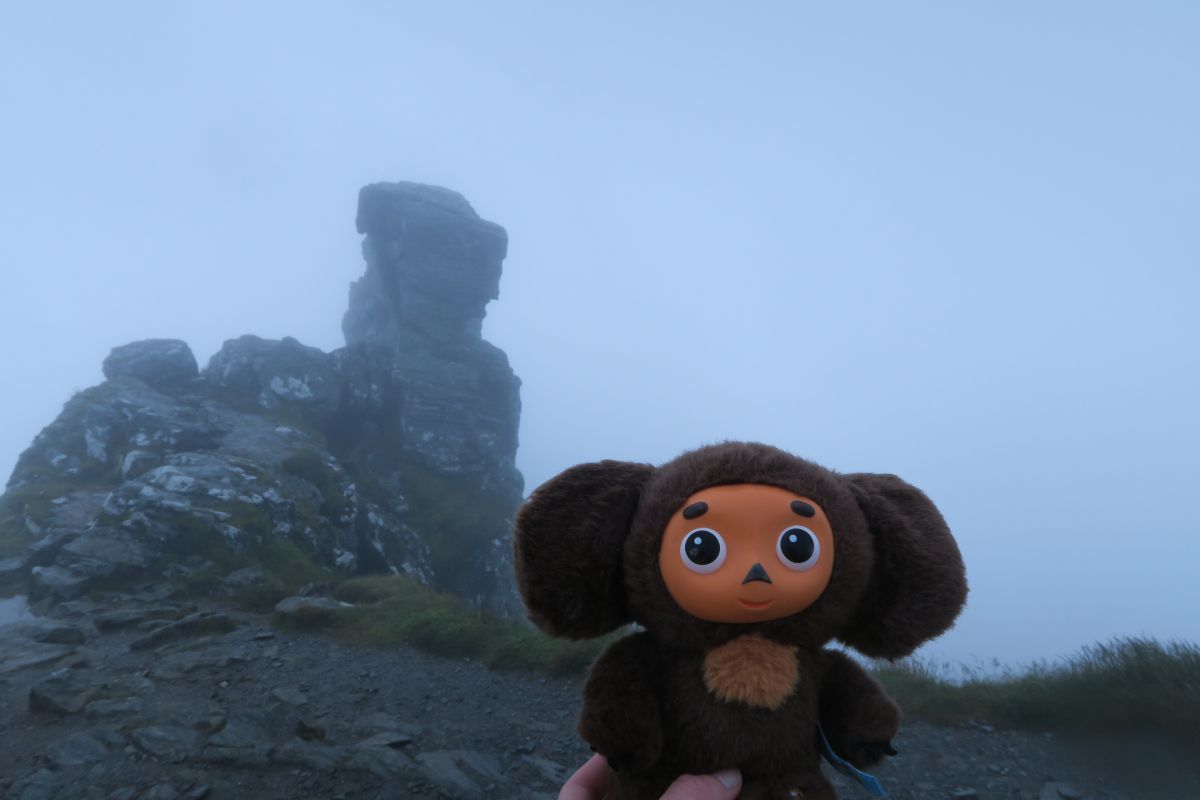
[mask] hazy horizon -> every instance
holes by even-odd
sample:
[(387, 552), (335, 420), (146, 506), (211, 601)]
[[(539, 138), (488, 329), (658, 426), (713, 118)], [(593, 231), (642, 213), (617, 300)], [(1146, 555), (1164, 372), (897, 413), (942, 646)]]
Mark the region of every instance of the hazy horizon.
[(203, 366), (224, 340), (248, 333), (336, 350), (350, 282), (364, 272), (353, 220), (358, 187), (375, 181), (408, 180), (450, 187), (510, 234), (499, 300), (489, 305), (483, 335), (506, 352), (523, 385), (519, 463), (528, 491), (572, 464), (606, 457), (660, 463), (689, 448), (726, 438), (766, 441), (839, 470), (894, 472), (925, 490), (944, 512), (963, 550), (973, 591), (957, 628), (922, 651), (935, 659), (1029, 661), (1125, 634), (1200, 641), (1197, 524), (1190, 515), (1198, 464), (1200, 241), (1200, 113), (1192, 98), (1200, 64), (1200, 7), (1184, 3), (967, 6), (927, 3), (861, 11), (769, 4), (733, 10), (710, 3), (584, 9), (536, 3), (504, 8), (370, 4), (346, 7), (214, 4), (199, 6), (14, 6), (0, 12), (0, 97), (9, 119), (0, 137), (1, 213), (0, 367), (10, 382), (0, 446), (2, 476), (74, 391), (102, 381), (99, 365), (112, 347), (144, 338), (184, 338)]

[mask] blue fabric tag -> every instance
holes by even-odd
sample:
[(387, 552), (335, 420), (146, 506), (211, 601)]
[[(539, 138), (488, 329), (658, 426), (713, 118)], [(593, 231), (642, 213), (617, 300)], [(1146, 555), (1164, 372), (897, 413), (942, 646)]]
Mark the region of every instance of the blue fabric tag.
[(858, 782), (873, 796), (883, 798), (888, 797), (882, 785), (876, 777), (858, 769), (835, 753), (832, 748), (822, 728), (818, 722), (818, 732), (822, 747), (823, 755), (833, 768)]

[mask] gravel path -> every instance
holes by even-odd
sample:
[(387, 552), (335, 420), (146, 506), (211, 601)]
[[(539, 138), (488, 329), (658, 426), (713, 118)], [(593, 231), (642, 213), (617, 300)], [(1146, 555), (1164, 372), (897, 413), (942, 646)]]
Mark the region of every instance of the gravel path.
[[(0, 796), (20, 800), (62, 798), (96, 800), (216, 800), (322, 798), (356, 799), (419, 798), (553, 798), (567, 773), (591, 754), (572, 730), (580, 696), (580, 681), (492, 671), (473, 661), (438, 658), (410, 648), (382, 649), (350, 647), (322, 635), (273, 630), (266, 617), (222, 608), (200, 609), (120, 595), (99, 604), (81, 600), (35, 611), (46, 616), (0, 627)], [(1162, 751), (1151, 750), (1118, 763), (1109, 752), (1099, 759), (1046, 735), (996, 730), (980, 724), (949, 728), (908, 721), (895, 742), (900, 754), (877, 772), (896, 800), (1100, 799), (1200, 798), (1200, 782), (1154, 763)], [(867, 798), (865, 791), (834, 776), (843, 798)], [(1128, 743), (1116, 752), (1131, 754)]]

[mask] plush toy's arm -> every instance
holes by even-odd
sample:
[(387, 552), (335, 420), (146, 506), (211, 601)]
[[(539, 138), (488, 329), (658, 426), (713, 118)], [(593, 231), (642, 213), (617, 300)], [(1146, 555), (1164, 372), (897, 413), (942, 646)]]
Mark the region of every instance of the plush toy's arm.
[(878, 763), (887, 755), (896, 755), (890, 743), (898, 728), (900, 716), (899, 706), (884, 693), (881, 686), (859, 665), (843, 653), (827, 650), (821, 653), (820, 721), (834, 751), (857, 767), (862, 768)]
[(663, 739), (659, 695), (653, 679), (656, 674), (657, 647), (649, 634), (642, 632), (627, 636), (611, 645), (593, 665), (584, 689), (584, 702), (578, 725), (579, 734), (598, 752), (605, 756), (613, 769), (640, 771), (654, 764), (661, 756)]

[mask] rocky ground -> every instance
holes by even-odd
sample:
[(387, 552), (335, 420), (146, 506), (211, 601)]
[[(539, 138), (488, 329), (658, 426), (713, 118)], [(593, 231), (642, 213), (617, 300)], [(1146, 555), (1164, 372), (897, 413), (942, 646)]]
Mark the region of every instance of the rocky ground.
[[(471, 661), (441, 659), (415, 650), (354, 648), (321, 635), (273, 629), (267, 617), (226, 608), (179, 606), (150, 591), (140, 596), (118, 594), (33, 608), (37, 614), (0, 629), (0, 796), (17, 800), (59, 798), (107, 800), (239, 800), (243, 798), (362, 798), (552, 798), (570, 770), (591, 755), (572, 730), (581, 689), (578, 681), (491, 671)], [(1076, 798), (1200, 798), (1200, 781), (1160, 767), (1157, 748), (1118, 763), (1109, 755), (1098, 761), (1079, 748), (1043, 734), (995, 730), (984, 724), (947, 728), (909, 721), (895, 743), (900, 755), (878, 771), (893, 798), (1072, 800)], [(868, 798), (864, 790), (835, 776), (843, 798)], [(1132, 774), (1134, 763), (1147, 774)]]

